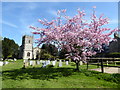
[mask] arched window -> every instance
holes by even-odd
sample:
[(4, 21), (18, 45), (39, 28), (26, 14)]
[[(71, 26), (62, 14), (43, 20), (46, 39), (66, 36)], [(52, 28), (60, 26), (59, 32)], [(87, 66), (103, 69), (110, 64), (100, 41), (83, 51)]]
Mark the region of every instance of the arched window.
[(29, 42), (30, 44), (30, 39)]
[(27, 54), (28, 58), (30, 55), (29, 51)]

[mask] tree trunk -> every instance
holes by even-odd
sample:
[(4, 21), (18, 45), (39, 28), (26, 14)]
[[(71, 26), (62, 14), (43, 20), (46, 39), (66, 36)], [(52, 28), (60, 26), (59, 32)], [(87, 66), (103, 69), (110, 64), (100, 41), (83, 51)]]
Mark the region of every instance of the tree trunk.
[(79, 68), (79, 61), (74, 62), (76, 63), (76, 67), (75, 71), (80, 71)]

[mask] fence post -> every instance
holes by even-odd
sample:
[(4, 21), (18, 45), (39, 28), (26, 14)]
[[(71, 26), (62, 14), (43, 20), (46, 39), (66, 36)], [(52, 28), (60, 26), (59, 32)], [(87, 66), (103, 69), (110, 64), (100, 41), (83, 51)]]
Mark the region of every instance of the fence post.
[(103, 74), (104, 72), (103, 63), (103, 59), (101, 59), (101, 70)]
[(98, 61), (97, 68), (99, 68), (99, 58)]
[(89, 61), (87, 59), (87, 71), (88, 69)]

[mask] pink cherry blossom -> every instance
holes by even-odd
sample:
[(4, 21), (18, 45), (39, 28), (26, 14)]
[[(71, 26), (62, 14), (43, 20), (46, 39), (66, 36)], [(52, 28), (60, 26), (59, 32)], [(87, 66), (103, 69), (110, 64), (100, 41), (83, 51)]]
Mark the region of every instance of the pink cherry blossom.
[[(102, 49), (102, 44), (107, 44), (107, 46), (112, 38), (109, 36), (112, 34), (117, 31), (118, 31), (118, 28), (114, 29), (104, 27), (105, 24), (108, 24), (109, 19), (102, 16), (104, 16), (103, 14), (98, 17), (95, 14), (94, 8), (93, 11), (93, 12), (89, 20), (85, 19), (85, 15), (86, 15), (85, 11), (81, 10), (77, 10), (78, 12), (79, 13), (72, 17), (71, 18), (65, 14), (66, 12), (65, 8), (64, 10), (58, 10), (58, 16), (56, 19), (49, 22), (45, 19), (43, 20), (39, 19), (38, 21), (43, 25), (47, 27), (48, 28), (39, 28), (31, 26), (29, 27), (32, 28), (34, 30), (36, 30), (35, 32), (33, 31), (33, 34), (40, 34), (40, 39), (37, 39), (38, 43), (37, 41), (38, 45), (39, 45), (43, 43), (55, 43), (55, 44), (58, 48), (59, 49), (66, 49), (68, 53), (66, 56), (68, 57), (66, 58), (71, 58), (76, 63), (80, 63), (78, 62), (82, 60), (84, 61), (91, 56), (95, 55), (97, 53), (92, 49), (95, 48), (96, 48), (101, 51)], [(96, 6), (92, 7), (95, 8), (96, 8)], [(63, 19), (64, 17), (64, 21)]]
[(93, 8), (96, 8), (96, 6), (93, 6)]

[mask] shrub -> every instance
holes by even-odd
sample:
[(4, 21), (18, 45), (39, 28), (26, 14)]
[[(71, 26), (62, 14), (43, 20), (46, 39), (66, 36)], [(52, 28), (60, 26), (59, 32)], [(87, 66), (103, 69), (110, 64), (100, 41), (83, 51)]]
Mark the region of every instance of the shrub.
[(114, 53), (110, 53), (105, 56), (110, 57), (114, 58), (114, 57), (118, 58), (119, 57), (120, 59), (120, 52), (112, 52)]

